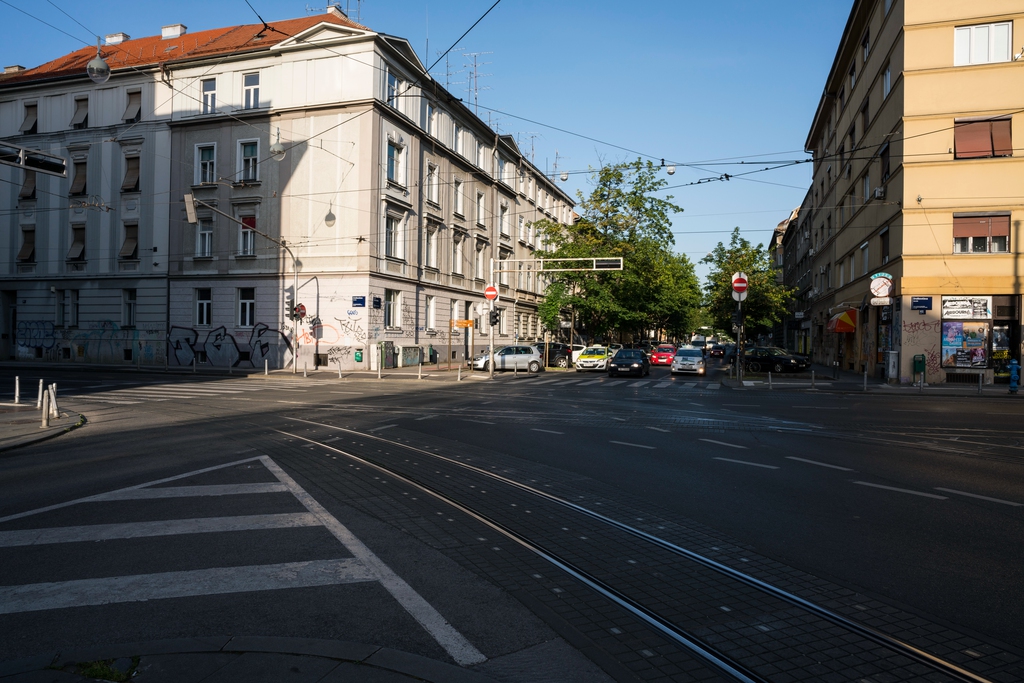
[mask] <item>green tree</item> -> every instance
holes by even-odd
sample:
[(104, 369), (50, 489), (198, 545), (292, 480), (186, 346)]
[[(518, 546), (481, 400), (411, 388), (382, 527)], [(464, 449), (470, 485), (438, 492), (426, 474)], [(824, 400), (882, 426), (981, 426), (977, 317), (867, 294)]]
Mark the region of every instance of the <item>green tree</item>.
[(569, 226), (545, 220), (534, 225), (545, 241), (545, 250), (538, 256), (545, 258), (623, 257), (623, 271), (558, 273), (553, 275), (540, 315), (549, 327), (556, 323), (560, 309), (572, 307), (583, 328), (594, 335), (603, 335), (615, 330), (627, 330), (636, 333), (651, 327), (683, 326), (699, 305), (699, 283), (687, 258), (672, 253), (671, 213), (683, 211), (669, 197), (662, 198), (653, 195), (668, 183), (658, 176), (659, 166), (639, 160), (628, 164), (602, 167), (593, 173), (594, 188), (589, 195), (578, 194), (578, 220)]
[(711, 266), (704, 288), (705, 307), (716, 328), (732, 330), (732, 316), (738, 306), (732, 296), (732, 273), (744, 272), (748, 277), (747, 299), (743, 302), (746, 336), (752, 336), (759, 333), (767, 333), (784, 315), (793, 291), (776, 281), (776, 272), (772, 266), (769, 253), (763, 244), (753, 245), (741, 236), (738, 226), (733, 232), (728, 246), (720, 242), (701, 262)]

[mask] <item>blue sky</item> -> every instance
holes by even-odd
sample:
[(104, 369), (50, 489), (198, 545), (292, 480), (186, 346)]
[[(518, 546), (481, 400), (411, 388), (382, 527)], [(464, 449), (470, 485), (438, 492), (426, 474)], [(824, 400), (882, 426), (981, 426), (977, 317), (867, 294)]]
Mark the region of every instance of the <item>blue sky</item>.
[[(528, 151), (532, 134), (537, 167), (551, 169), (558, 153), (560, 169), (572, 173), (565, 187), (571, 192), (588, 189), (587, 169), (604, 163), (634, 159), (637, 155), (549, 128), (545, 124), (669, 161), (681, 163), (739, 157), (755, 162), (805, 158), (802, 147), (850, 8), (850, 1), (790, 0), (726, 0), (712, 4), (681, 0), (632, 3), (600, 0), (502, 0), (450, 56), (451, 70), (464, 69), (463, 52), (484, 52), (479, 100), (485, 121), (488, 107), (500, 131), (518, 135)], [(78, 48), (92, 36), (122, 31), (136, 37), (157, 34), (164, 24), (183, 23), (192, 31), (257, 21), (243, 0), (152, 2), (3, 0), (0, 11), (5, 30), (3, 63), (32, 67)], [(737, 225), (751, 242), (766, 241), (775, 225), (801, 202), (811, 174), (808, 164), (732, 180), (677, 188), (670, 192), (684, 211), (673, 218), (677, 249), (697, 262)], [(361, 21), (374, 30), (407, 38), (423, 58), (430, 63), (490, 7), (494, 0), (363, 0)], [(307, 2), (249, 1), (268, 22), (306, 14)], [(673, 186), (752, 167), (705, 166), (706, 170), (680, 167), (669, 180)], [(12, 9), (11, 4), (79, 38), (75, 40)], [(464, 85), (451, 85), (452, 93), (465, 96)], [(451, 80), (466, 81), (465, 70)], [(434, 73), (443, 80), (443, 64)], [(356, 0), (347, 0), (355, 15)], [(324, 0), (307, 3), (322, 8)]]

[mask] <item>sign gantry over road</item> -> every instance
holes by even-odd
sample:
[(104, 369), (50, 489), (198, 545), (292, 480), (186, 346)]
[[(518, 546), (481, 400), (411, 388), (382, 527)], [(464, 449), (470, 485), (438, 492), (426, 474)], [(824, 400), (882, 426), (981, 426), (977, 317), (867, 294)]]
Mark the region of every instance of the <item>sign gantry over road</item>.
[(732, 282), (733, 296), (734, 300), (741, 302), (745, 300), (747, 296), (748, 279), (745, 273), (741, 272), (737, 272), (732, 275)]

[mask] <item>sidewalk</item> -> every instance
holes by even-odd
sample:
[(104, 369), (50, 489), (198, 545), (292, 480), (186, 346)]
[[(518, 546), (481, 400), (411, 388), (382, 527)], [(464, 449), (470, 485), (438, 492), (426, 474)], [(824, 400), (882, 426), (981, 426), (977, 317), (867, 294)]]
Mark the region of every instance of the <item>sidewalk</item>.
[[(30, 402), (18, 404), (7, 402), (0, 403), (0, 453), (55, 437), (80, 426), (85, 422), (84, 416), (77, 413), (61, 409), (60, 417), (50, 419), (48, 428), (41, 428), (41, 412), (35, 408), (35, 397)], [(58, 397), (58, 408), (61, 402)]]
[[(740, 390), (811, 390), (838, 393), (880, 393), (900, 396), (914, 394), (939, 396), (988, 397), (992, 398), (999, 397), (1013, 398), (1007, 384), (982, 385), (980, 393), (977, 384), (925, 384), (923, 388), (916, 384), (891, 384), (870, 374), (865, 378), (862, 372), (838, 371), (838, 379), (834, 368), (821, 365), (813, 365), (807, 371), (794, 374), (771, 374), (771, 387), (766, 373), (745, 374), (743, 383), (725, 376), (722, 380), (724, 386)], [(1024, 399), (1024, 388), (1019, 396)]]
[(82, 683), (87, 680), (130, 681), (137, 683), (195, 683), (212, 679), (222, 683), (276, 683), (287, 680), (297, 683), (355, 683), (367, 681), (378, 683), (412, 683), (417, 680), (432, 683), (494, 683), (493, 679), (471, 670), (401, 651), (353, 642), (271, 637), (211, 637), (179, 639), (86, 648), (76, 651), (52, 653), (29, 659), (0, 663), (0, 682), (8, 683)]

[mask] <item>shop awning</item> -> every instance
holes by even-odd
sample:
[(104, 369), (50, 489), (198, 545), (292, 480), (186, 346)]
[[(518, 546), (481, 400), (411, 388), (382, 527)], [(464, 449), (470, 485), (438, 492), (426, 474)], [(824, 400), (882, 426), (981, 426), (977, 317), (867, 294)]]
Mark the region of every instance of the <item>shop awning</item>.
[(856, 317), (857, 313), (855, 309), (850, 309), (841, 312), (831, 317), (828, 323), (827, 329), (831, 332), (842, 333), (855, 333), (856, 329)]

